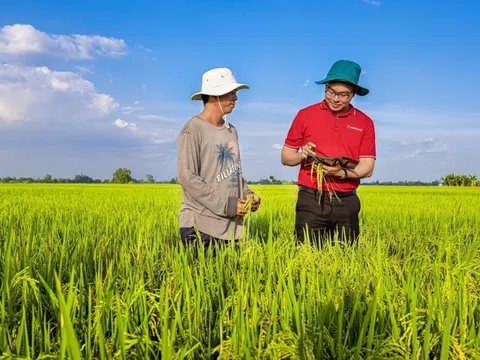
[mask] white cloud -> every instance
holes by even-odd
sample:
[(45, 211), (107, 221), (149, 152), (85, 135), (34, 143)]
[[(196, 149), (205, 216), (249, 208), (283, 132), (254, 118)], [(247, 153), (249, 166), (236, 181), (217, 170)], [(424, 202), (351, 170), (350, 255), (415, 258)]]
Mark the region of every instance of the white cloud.
[(94, 93), (95, 94), (91, 94), (92, 98), (91, 102), (88, 104), (89, 108), (96, 110), (102, 115), (105, 115), (109, 113), (118, 107), (117, 103), (113, 102), (112, 103), (113, 99), (110, 95), (106, 94), (102, 94)]
[(151, 139), (152, 140), (154, 144), (158, 145), (163, 144), (167, 144), (175, 142), (177, 138), (178, 132), (178, 130), (173, 128), (170, 128), (166, 129), (159, 129), (159, 131), (154, 132), (150, 133)]
[(380, 1), (370, 0), (362, 0), (362, 2), (375, 6), (380, 6), (381, 4), (381, 2)]
[(129, 122), (120, 118), (118, 118), (112, 122), (112, 126), (113, 125), (121, 129), (127, 129), (131, 131), (137, 138), (142, 140), (146, 147), (153, 145), (165, 144), (170, 143), (175, 141), (179, 130), (178, 125), (170, 126), (163, 126), (166, 124), (160, 124), (160, 126), (153, 126), (149, 123), (139, 126), (137, 124)]
[(283, 146), (280, 144), (273, 144), (272, 147), (272, 149), (277, 150), (281, 150)]
[(86, 66), (75, 66), (75, 67), (81, 75), (90, 74), (94, 74), (94, 70), (93, 72), (92, 67)]
[(66, 59), (89, 60), (97, 56), (118, 57), (126, 55), (127, 47), (123, 39), (112, 38), (96, 35), (82, 35), (78, 34), (66, 35), (47, 34), (34, 28), (33, 26), (24, 24), (16, 24), (14, 25), (6, 25), (0, 29), (0, 54), (17, 55), (42, 54), (48, 54), (61, 57)]
[(311, 80), (306, 80), (302, 86), (303, 87), (307, 87), (309, 85), (310, 81)]
[(142, 45), (137, 45), (136, 44), (135, 49), (138, 49), (141, 54), (142, 58), (145, 59), (153, 61), (156, 61), (156, 57), (153, 56), (154, 52), (153, 50)]
[(136, 129), (136, 124), (132, 123), (130, 123), (119, 118), (117, 118), (112, 124), (120, 128), (129, 128), (133, 130)]
[(82, 119), (99, 119), (117, 108), (118, 104), (110, 95), (99, 93), (92, 82), (84, 79), (78, 74), (71, 72), (65, 72), (53, 71), (46, 67), (25, 67), (8, 64), (0, 64), (0, 123), (9, 123), (21, 121), (38, 121), (46, 119), (53, 121), (67, 122), (71, 121), (76, 122)]
[(136, 117), (140, 120), (148, 120), (162, 122), (175, 122), (175, 120), (171, 118), (153, 114), (141, 114), (143, 115), (138, 115), (138, 117)]
[(137, 45), (137, 48), (144, 51), (148, 53), (152, 53), (153, 51), (150, 49), (141, 45)]
[(405, 140), (398, 142), (390, 142), (389, 148), (392, 152), (393, 156), (393, 160), (398, 160), (413, 159), (419, 157), (423, 155), (427, 155), (431, 153), (443, 153), (447, 152), (449, 148), (447, 144), (440, 141), (432, 137), (428, 137), (428, 138), (421, 140), (414, 141), (410, 140)]
[(436, 139), (445, 134), (450, 134), (453, 136), (461, 136), (471, 134), (473, 130), (478, 132), (478, 119), (472, 114), (459, 112), (454, 114), (434, 109), (417, 109), (409, 108), (395, 104), (386, 104), (375, 107), (359, 108), (366, 112), (374, 121), (378, 135), (387, 138), (398, 140), (414, 137), (418, 140), (421, 138), (434, 137)]
[(144, 107), (140, 107), (124, 106), (126, 107), (122, 107), (121, 109), (123, 113), (123, 114), (127, 115), (132, 113), (136, 111), (139, 111), (144, 109)]
[(16, 108), (7, 102), (5, 102), (0, 99), (0, 123), (3, 122), (11, 122), (19, 120), (23, 117), (20, 110), (14, 109)]

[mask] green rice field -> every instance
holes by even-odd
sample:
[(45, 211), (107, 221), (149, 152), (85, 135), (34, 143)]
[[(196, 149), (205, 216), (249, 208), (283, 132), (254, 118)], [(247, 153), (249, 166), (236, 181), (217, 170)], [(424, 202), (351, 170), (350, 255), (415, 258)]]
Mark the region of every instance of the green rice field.
[(196, 258), (179, 244), (177, 218), (181, 197), (179, 185), (17, 185), (0, 185), (0, 359), (440, 359), (480, 359), (480, 190), (475, 188), (362, 186), (359, 191), (361, 202), (361, 238), (357, 249), (330, 245), (320, 250), (308, 244), (295, 245), (293, 233), (297, 187), (291, 185), (260, 185), (251, 187), (262, 197), (262, 208), (246, 217), (245, 236), (238, 249), (231, 247)]

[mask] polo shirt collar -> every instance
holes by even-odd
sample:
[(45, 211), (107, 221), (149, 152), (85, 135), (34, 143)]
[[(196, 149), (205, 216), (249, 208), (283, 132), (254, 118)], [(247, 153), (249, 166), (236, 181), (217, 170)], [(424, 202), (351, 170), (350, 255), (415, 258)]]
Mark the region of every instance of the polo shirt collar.
[(329, 111), (332, 115), (339, 117), (343, 117), (354, 116), (356, 115), (356, 111), (355, 107), (351, 104), (350, 103), (350, 108), (348, 111), (338, 115), (333, 113), (331, 110), (328, 106), (325, 100), (323, 100), (320, 104), (321, 109)]

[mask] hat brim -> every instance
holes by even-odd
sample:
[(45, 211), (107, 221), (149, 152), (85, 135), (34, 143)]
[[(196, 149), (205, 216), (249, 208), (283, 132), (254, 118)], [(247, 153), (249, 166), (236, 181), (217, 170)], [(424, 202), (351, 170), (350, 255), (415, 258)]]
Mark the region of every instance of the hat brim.
[(202, 99), (202, 95), (217, 96), (221, 96), (226, 94), (234, 90), (249, 89), (249, 85), (243, 84), (233, 83), (235, 84), (231, 84), (219, 86), (214, 88), (206, 89), (203, 90), (199, 92), (195, 93), (191, 96), (191, 100), (200, 100)]
[(359, 85), (348, 79), (340, 77), (328, 77), (322, 80), (314, 82), (319, 85), (321, 84), (325, 84), (329, 82), (335, 81), (348, 83), (356, 87), (357, 89), (356, 94), (360, 96), (364, 96), (368, 94), (370, 90), (366, 88)]

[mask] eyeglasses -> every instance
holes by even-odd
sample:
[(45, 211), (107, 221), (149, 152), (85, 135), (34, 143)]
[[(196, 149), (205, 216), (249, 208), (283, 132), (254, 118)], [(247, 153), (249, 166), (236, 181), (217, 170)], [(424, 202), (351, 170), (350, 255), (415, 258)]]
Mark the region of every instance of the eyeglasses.
[(340, 97), (338, 98), (344, 101), (348, 100), (352, 95), (352, 92), (348, 91), (342, 92), (337, 92), (330, 87), (327, 86), (325, 92), (326, 96), (327, 96), (333, 99), (336, 96)]

